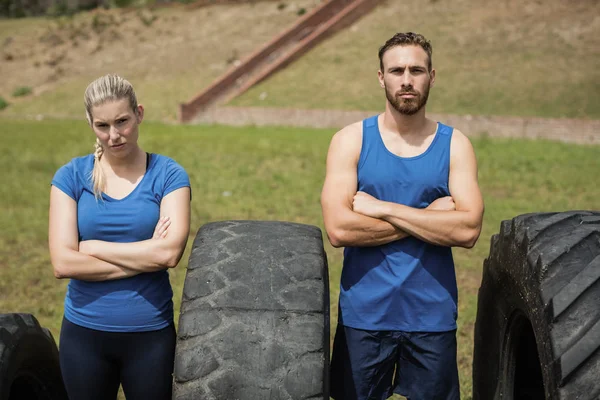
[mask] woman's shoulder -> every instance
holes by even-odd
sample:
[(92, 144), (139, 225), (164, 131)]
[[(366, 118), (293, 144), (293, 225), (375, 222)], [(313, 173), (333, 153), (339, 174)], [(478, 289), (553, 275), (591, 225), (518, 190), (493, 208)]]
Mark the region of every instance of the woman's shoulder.
[(167, 156), (155, 153), (150, 153), (151, 161), (154, 165), (160, 168), (179, 169), (183, 169), (183, 167), (172, 158)]
[(190, 180), (188, 175), (184, 168), (173, 159), (169, 157), (157, 154), (151, 154), (151, 158), (150, 171), (150, 175), (161, 183), (158, 187), (162, 188), (162, 194), (163, 196), (178, 188), (186, 186), (190, 187)]
[(72, 158), (70, 161), (58, 168), (55, 175), (80, 175), (84, 176), (92, 170), (94, 162), (94, 154), (88, 154), (88, 155), (76, 157)]
[(63, 168), (71, 169), (75, 172), (85, 172), (85, 170), (90, 170), (93, 168), (94, 158), (94, 154), (88, 154), (86, 155), (72, 158), (69, 162), (60, 167), (60, 169), (65, 169)]
[(94, 159), (93, 155), (88, 155), (86, 156), (76, 157), (72, 159), (57, 170), (52, 179), (51, 184), (57, 187), (66, 193), (70, 195), (73, 199), (77, 200), (81, 191), (87, 184), (87, 178), (93, 166)]

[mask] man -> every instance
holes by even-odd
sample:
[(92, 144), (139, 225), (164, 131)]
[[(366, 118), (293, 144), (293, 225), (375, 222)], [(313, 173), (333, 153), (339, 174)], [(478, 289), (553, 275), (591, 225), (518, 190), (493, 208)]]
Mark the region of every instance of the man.
[(325, 228), (333, 247), (345, 247), (340, 292), (338, 327), (334, 343), (331, 371), (331, 396), (337, 400), (386, 399), (395, 392), (413, 400), (454, 400), (460, 398), (456, 357), (457, 290), (451, 246), (472, 248), (480, 235), (484, 206), (477, 179), (476, 159), (471, 143), (462, 132), (426, 118), (425, 109), (430, 89), (435, 81), (435, 71), (432, 67), (432, 45), (421, 35), (410, 32), (395, 34), (379, 50), (380, 67), (378, 77), (387, 99), (384, 113), (345, 127), (333, 136), (328, 153), (326, 176), (321, 199)]

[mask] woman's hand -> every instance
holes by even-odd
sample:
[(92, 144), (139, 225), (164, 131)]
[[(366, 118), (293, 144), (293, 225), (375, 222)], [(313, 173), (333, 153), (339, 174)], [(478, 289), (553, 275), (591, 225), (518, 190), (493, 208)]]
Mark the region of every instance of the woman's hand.
[[(166, 238), (171, 221), (168, 216), (163, 216), (165, 217), (160, 218), (155, 228), (152, 239), (159, 239)], [(95, 256), (96, 258), (97, 254), (93, 250), (95, 241), (91, 240), (79, 242), (79, 252), (88, 255)]]
[(159, 239), (164, 238), (166, 237), (168, 233), (168, 229), (171, 223), (170, 217), (166, 216), (162, 216), (159, 220), (155, 228), (152, 239)]
[(159, 271), (175, 267), (178, 263), (183, 253), (188, 239), (190, 214), (190, 188), (182, 187), (170, 193), (163, 198), (160, 207), (161, 217), (157, 222), (152, 236), (146, 240), (131, 242), (111, 242), (96, 240), (81, 242), (79, 248), (80, 252), (89, 252), (89, 255), (112, 264), (141, 273)]

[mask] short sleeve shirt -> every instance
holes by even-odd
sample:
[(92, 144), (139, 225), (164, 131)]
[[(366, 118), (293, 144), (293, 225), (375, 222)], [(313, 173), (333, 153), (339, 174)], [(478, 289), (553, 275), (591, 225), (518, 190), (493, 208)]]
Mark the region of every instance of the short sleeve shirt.
[[(52, 180), (52, 184), (77, 202), (77, 222), (79, 241), (94, 240), (125, 243), (150, 239), (160, 216), (160, 206), (162, 199), (170, 193), (182, 187), (190, 187), (189, 177), (183, 168), (172, 159), (156, 154), (150, 154), (149, 164), (143, 178), (131, 193), (122, 199), (115, 199), (103, 193), (100, 200), (94, 196), (91, 180), (91, 173), (94, 163), (93, 155), (75, 158), (58, 170)], [(172, 291), (167, 271), (159, 271), (150, 273), (143, 273), (130, 278), (109, 281), (93, 282), (70, 279), (65, 300), (65, 318), (74, 323), (88, 328), (105, 331), (128, 332), (158, 330), (170, 325), (173, 318)]]

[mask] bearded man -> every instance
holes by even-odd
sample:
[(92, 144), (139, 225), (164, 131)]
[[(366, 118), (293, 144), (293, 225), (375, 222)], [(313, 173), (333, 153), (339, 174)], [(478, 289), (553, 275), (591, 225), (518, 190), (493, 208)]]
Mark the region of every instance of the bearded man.
[(412, 400), (455, 400), (460, 398), (456, 354), (457, 287), (451, 246), (472, 248), (480, 235), (484, 206), (478, 183), (476, 158), (470, 140), (458, 130), (425, 117), (428, 95), (435, 82), (435, 71), (432, 67), (432, 46), (422, 35), (409, 32), (395, 34), (379, 50), (380, 69), (377, 75), (386, 96), (386, 107), (383, 113), (345, 127), (332, 137), (327, 159), (326, 176), (321, 197), (322, 212), (328, 237), (333, 247), (344, 247), (344, 259), (340, 287), (339, 314), (331, 365), (331, 396), (337, 400), (385, 400), (396, 392)]

